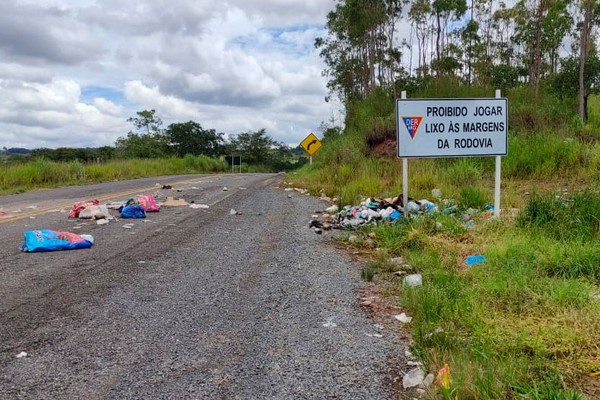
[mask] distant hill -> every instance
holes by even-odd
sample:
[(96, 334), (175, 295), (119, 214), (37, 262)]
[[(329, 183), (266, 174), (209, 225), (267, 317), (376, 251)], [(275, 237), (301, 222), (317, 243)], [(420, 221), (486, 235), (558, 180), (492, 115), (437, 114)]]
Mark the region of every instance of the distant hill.
[(0, 152), (1, 155), (9, 156), (14, 155), (29, 155), (31, 152), (31, 150), (24, 148), (3, 148)]

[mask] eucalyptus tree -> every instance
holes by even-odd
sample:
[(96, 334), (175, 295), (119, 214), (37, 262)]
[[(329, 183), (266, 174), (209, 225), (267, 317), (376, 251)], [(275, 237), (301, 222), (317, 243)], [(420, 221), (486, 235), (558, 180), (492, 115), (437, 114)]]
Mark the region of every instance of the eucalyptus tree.
[(579, 47), (580, 45), (579, 60), (578, 89), (578, 110), (580, 119), (585, 123), (587, 118), (586, 112), (587, 98), (586, 82), (585, 78), (586, 74), (586, 63), (592, 49), (592, 34), (594, 26), (600, 25), (600, 4), (595, 0), (581, 0), (580, 6), (583, 14), (583, 19), (580, 24), (580, 34)]
[(442, 58), (447, 56), (447, 52), (445, 52), (445, 41), (448, 33), (447, 29), (449, 21), (458, 21), (463, 17), (467, 10), (466, 0), (434, 0), (431, 4), (431, 13), (435, 21), (436, 43), (436, 58), (440, 67), (445, 67), (449, 64), (453, 64), (451, 60), (443, 60)]
[(394, 46), (394, 34), (396, 27), (396, 21), (400, 18), (403, 0), (339, 0), (334, 9), (328, 14), (326, 26), (328, 31), (327, 37), (315, 39), (315, 46), (320, 50), (320, 54), (326, 65), (324, 73), (329, 79), (328, 86), (331, 92), (337, 93), (344, 103), (356, 98), (361, 99), (378, 85), (391, 85), (400, 60), (400, 54)]
[(415, 0), (411, 5), (408, 14), (408, 16), (417, 39), (418, 63), (417, 72), (423, 75), (427, 61), (426, 60), (428, 38), (431, 31), (428, 22), (429, 16), (431, 13), (431, 5), (429, 0)]
[(555, 72), (558, 64), (558, 51), (560, 46), (570, 30), (572, 25), (572, 20), (568, 10), (570, 0), (519, 0), (514, 7), (516, 12), (515, 17), (516, 25), (515, 42), (523, 46), (524, 51), (522, 60), (527, 68), (529, 83), (536, 98), (539, 94), (540, 82), (545, 72)]

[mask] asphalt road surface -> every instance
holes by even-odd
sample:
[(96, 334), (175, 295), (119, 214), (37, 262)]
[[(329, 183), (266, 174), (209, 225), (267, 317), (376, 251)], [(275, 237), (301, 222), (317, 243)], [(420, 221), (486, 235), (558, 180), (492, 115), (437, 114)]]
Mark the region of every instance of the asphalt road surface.
[[(319, 200), (296, 192), (286, 192), (280, 187), (282, 176), (271, 174), (230, 174), (165, 177), (45, 190), (0, 197), (0, 399), (387, 399), (396, 397), (391, 382), (390, 362), (404, 355), (404, 345), (391, 328), (381, 330), (359, 305), (360, 266), (333, 244), (329, 235), (317, 235), (307, 227), (312, 214), (327, 205)], [(156, 194), (159, 202), (172, 195), (210, 208), (166, 207), (142, 220), (114, 220), (106, 225), (66, 218), (73, 201), (91, 199), (123, 201), (136, 194)], [(93, 235), (96, 242), (91, 249), (42, 253), (20, 253), (24, 231), (44, 228)], [(173, 189), (161, 189), (168, 183)]]

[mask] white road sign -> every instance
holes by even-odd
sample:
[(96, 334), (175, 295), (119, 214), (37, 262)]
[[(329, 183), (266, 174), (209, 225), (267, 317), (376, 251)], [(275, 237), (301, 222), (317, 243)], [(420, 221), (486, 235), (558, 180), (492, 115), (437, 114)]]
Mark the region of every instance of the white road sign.
[(398, 99), (396, 104), (397, 120), (398, 157), (450, 157), (473, 156), (507, 155), (508, 110), (506, 98), (490, 98), (468, 99), (459, 99)]

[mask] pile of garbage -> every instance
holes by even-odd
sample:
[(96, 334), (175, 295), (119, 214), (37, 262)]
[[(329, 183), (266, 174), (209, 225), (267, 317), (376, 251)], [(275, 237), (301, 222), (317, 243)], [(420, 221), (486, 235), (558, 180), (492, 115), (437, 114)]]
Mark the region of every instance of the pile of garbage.
[[(104, 225), (113, 220), (135, 218), (146, 218), (146, 213), (160, 211), (161, 205), (165, 207), (172, 207), (187, 206), (198, 209), (209, 209), (208, 205), (189, 203), (182, 198), (167, 197), (163, 203), (157, 203), (155, 199), (161, 195), (157, 194), (138, 195), (123, 202), (110, 202), (102, 205), (97, 199), (92, 199), (75, 202), (68, 215), (68, 219), (93, 220), (99, 225)], [(78, 234), (50, 229), (24, 231), (24, 243), (21, 247), (22, 252), (41, 252), (92, 248), (94, 241), (93, 235)], [(112, 216), (111, 210), (117, 211), (118, 216)], [(164, 185), (162, 189), (171, 189), (171, 186)], [(131, 228), (130, 224), (125, 224), (123, 228)], [(79, 228), (77, 225), (74, 229)]]
[[(309, 228), (315, 228), (315, 232), (319, 234), (324, 230), (335, 229), (349, 229), (356, 228), (362, 225), (384, 222), (394, 223), (402, 220), (407, 214), (409, 218), (415, 218), (421, 215), (432, 215), (438, 213), (453, 215), (457, 213), (459, 208), (452, 200), (441, 200), (441, 193), (439, 189), (434, 189), (431, 194), (439, 200), (438, 205), (426, 199), (416, 200), (409, 197), (405, 208), (403, 201), (403, 194), (393, 198), (367, 198), (359, 204), (354, 206), (346, 205), (341, 211), (337, 205), (330, 206), (320, 215), (314, 215), (309, 224)], [(468, 228), (473, 226), (472, 216), (481, 210), (469, 209), (459, 217), (463, 220)], [(493, 206), (486, 206), (485, 210), (493, 210)]]

